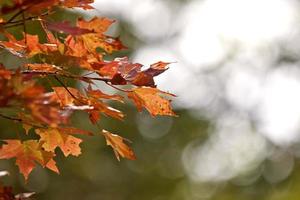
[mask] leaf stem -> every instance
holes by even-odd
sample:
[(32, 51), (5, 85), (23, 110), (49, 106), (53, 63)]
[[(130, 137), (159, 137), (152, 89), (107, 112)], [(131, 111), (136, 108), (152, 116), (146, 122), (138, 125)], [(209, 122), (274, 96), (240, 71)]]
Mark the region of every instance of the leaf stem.
[(105, 82), (106, 84), (115, 89), (119, 91), (125, 92), (126, 93), (131, 92), (133, 91), (129, 90), (122, 89), (118, 87), (117, 87), (110, 83), (106, 81)]
[(5, 115), (1, 113), (0, 112), (0, 117), (4, 118), (5, 119), (12, 120), (10, 121), (15, 121), (29, 125), (33, 127), (40, 128), (47, 128), (46, 126), (42, 126), (34, 124), (27, 122), (22, 119), (9, 116)]
[(11, 117), (0, 113), (0, 117), (10, 120), (15, 121), (21, 122), (24, 120), (17, 118)]

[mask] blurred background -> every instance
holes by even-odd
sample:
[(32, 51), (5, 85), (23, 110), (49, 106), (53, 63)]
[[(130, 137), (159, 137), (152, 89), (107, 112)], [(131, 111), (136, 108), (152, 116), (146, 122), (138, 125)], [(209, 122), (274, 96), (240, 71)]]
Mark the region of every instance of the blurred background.
[[(137, 155), (137, 161), (116, 160), (111, 149), (105, 145), (104, 139), (100, 137), (84, 138), (86, 142), (82, 144), (83, 154), (78, 158), (65, 158), (58, 152), (58, 164), (62, 175), (58, 175), (38, 167), (31, 175), (26, 186), (13, 161), (0, 161), (0, 170), (10, 170), (11, 176), (3, 178), (5, 183), (15, 185), (18, 191), (37, 191), (36, 199), (43, 200), (177, 200), (284, 200), (300, 200), (300, 25), (300, 1), (294, 0), (94, 0), (95, 11), (70, 10), (57, 17), (61, 19), (71, 18), (79, 13), (84, 15), (88, 18), (94, 16), (105, 16), (118, 20), (108, 32), (114, 36), (119, 36), (128, 49), (113, 56), (128, 56), (133, 61), (148, 65), (158, 61), (175, 62), (168, 71), (156, 78), (159, 89), (179, 95), (173, 102), (178, 118), (163, 117), (153, 118), (146, 112), (138, 113), (134, 106), (114, 105), (128, 114), (124, 122), (103, 118), (101, 122), (102, 126), (133, 141), (132, 146)], [(74, 123), (83, 128), (98, 131), (89, 125), (88, 119), (79, 113), (74, 116)], [(8, 126), (6, 121), (1, 123), (1, 132), (9, 133), (17, 129), (13, 126)], [(1, 59), (9, 63), (9, 57), (1, 55)]]

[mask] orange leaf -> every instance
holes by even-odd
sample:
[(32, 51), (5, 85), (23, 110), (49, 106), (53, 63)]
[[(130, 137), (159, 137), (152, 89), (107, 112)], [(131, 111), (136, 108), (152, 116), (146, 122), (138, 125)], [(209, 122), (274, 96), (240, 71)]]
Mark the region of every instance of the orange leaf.
[(88, 87), (87, 94), (88, 96), (98, 99), (106, 99), (113, 100), (121, 102), (123, 102), (123, 97), (119, 95), (109, 95), (104, 93), (100, 90), (94, 90), (90, 88), (92, 87)]
[(118, 135), (111, 133), (105, 130), (103, 130), (102, 133), (104, 136), (106, 140), (107, 145), (111, 146), (113, 148), (115, 155), (120, 162), (120, 156), (131, 160), (135, 160), (136, 158), (134, 153), (132, 150), (124, 141), (128, 139), (123, 138)]
[(94, 2), (94, 0), (63, 0), (63, 1), (61, 0), (61, 4), (66, 7), (69, 8), (78, 7), (86, 10), (89, 9), (95, 9), (90, 5), (88, 5)]
[(55, 87), (51, 88), (55, 91), (55, 95), (56, 94), (61, 106), (64, 107), (73, 106), (76, 100), (75, 97), (76, 99), (79, 95), (80, 94), (78, 90), (74, 88), (68, 87), (68, 91), (63, 87)]
[(95, 52), (96, 54), (96, 48), (100, 47), (101, 48), (108, 53), (110, 53), (124, 49), (126, 49), (126, 48), (121, 42), (118, 38), (114, 38), (97, 33), (88, 33), (90, 34), (85, 34), (77, 37), (83, 38), (82, 39), (83, 41), (86, 49), (90, 52)]
[(170, 100), (161, 97), (161, 95), (171, 96), (175, 96), (172, 94), (158, 90), (157, 88), (141, 87), (140, 88), (136, 88), (132, 90), (134, 91), (128, 93), (128, 97), (133, 100), (139, 111), (141, 111), (144, 106), (149, 112), (152, 116), (161, 115), (163, 115), (176, 116), (176, 115), (173, 111), (170, 104)]
[(19, 167), (20, 171), (24, 176), (27, 181), (29, 175), (34, 168), (35, 168), (36, 164), (35, 162), (37, 162), (43, 166), (48, 168), (58, 173), (58, 170), (54, 161), (53, 158), (56, 155), (53, 153), (44, 151), (41, 147), (40, 143), (37, 142), (39, 141), (33, 140), (29, 140), (22, 143), (20, 140), (4, 140), (7, 144), (3, 145), (1, 149), (0, 150), (0, 159), (5, 159), (16, 158), (16, 163)]
[(95, 17), (88, 21), (83, 20), (85, 19), (79, 18), (77, 22), (77, 26), (82, 29), (86, 29), (97, 33), (103, 33), (107, 31), (108, 29), (115, 21), (104, 17), (100, 18), (99, 17)]
[(82, 141), (82, 140), (66, 133), (58, 129), (52, 128), (48, 129), (36, 129), (36, 133), (41, 137), (40, 141), (43, 142), (42, 146), (45, 150), (53, 153), (58, 146), (62, 151), (66, 157), (70, 155), (77, 156), (81, 154), (81, 149), (79, 145)]

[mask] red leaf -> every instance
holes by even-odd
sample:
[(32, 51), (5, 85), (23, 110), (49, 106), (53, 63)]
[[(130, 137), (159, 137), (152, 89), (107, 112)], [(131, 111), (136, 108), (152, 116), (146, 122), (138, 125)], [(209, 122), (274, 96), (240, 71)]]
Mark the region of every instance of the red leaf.
[(75, 27), (70, 25), (70, 22), (66, 21), (62, 22), (46, 22), (46, 25), (48, 29), (54, 31), (58, 32), (62, 32), (73, 35), (81, 35), (83, 34), (92, 33), (93, 31), (86, 29), (81, 28), (79, 27)]

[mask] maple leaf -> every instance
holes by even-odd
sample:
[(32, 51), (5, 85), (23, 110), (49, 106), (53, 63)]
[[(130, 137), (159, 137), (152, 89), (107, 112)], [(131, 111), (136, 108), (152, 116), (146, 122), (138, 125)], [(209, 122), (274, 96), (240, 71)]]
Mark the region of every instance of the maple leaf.
[(57, 170), (56, 164), (53, 158), (56, 154), (49, 152), (47, 152), (41, 148), (41, 146), (39, 142), (35, 140), (31, 140), (25, 141), (23, 143), (19, 140), (3, 140), (8, 144), (4, 144), (0, 150), (0, 159), (5, 159), (16, 158), (16, 163), (19, 167), (20, 171), (24, 176), (27, 181), (29, 175), (35, 167), (37, 162), (43, 166), (57, 173), (59, 173), (58, 168)]
[(73, 35), (80, 35), (93, 32), (91, 30), (78, 27), (71, 26), (70, 22), (69, 21), (66, 21), (62, 22), (46, 22), (46, 25), (48, 29), (53, 31), (62, 32)]
[(79, 145), (82, 141), (82, 140), (73, 136), (69, 134), (70, 132), (63, 129), (50, 128), (48, 129), (36, 129), (36, 133), (41, 137), (40, 140), (43, 143), (42, 146), (45, 150), (53, 153), (58, 146), (61, 149), (63, 153), (66, 157), (70, 155), (77, 156), (81, 154), (81, 149)]
[[(85, 135), (92, 135), (91, 132), (69, 127), (69, 120), (72, 113), (76, 111), (82, 111), (87, 113), (91, 122), (95, 125), (103, 115), (122, 120), (125, 115), (120, 111), (110, 106), (108, 100), (123, 102), (124, 97), (117, 94), (107, 94), (99, 89), (95, 90), (90, 87), (97, 81), (101, 81), (114, 88), (126, 93), (128, 98), (132, 99), (140, 112), (144, 108), (149, 111), (152, 116), (161, 115), (176, 116), (171, 107), (169, 97), (174, 95), (156, 89), (154, 78), (168, 69), (169, 63), (159, 61), (144, 70), (142, 64), (130, 62), (127, 57), (117, 58), (112, 61), (105, 60), (107, 55), (119, 50), (126, 49), (118, 37), (113, 37), (105, 34), (115, 21), (104, 17), (95, 17), (88, 20), (79, 17), (75, 26), (68, 21), (58, 22), (47, 21), (53, 13), (60, 11), (59, 7), (66, 8), (73, 8), (92, 9), (91, 3), (95, 0), (11, 0), (0, 7), (0, 34), (4, 36), (6, 40), (0, 40), (0, 47), (14, 55), (22, 58), (26, 64), (19, 70), (8, 70), (0, 63), (0, 107), (12, 111), (19, 111), (16, 115), (0, 113), (0, 117), (21, 123), (25, 131), (26, 137), (30, 137), (29, 131), (33, 129), (40, 139), (24, 141), (16, 140), (6, 140), (0, 151), (0, 159), (16, 158), (16, 163), (26, 180), (30, 173), (35, 167), (37, 163), (58, 173), (54, 158), (56, 149), (60, 149), (65, 156), (73, 155), (77, 156), (81, 154), (81, 139), (75, 137), (76, 134)], [(108, 145), (112, 147), (118, 160), (122, 157), (133, 160), (135, 156), (132, 150), (126, 143), (127, 139), (104, 130), (102, 133)], [(40, 28), (45, 34), (45, 42), (36, 34), (27, 34), (26, 25), (33, 21), (39, 21)], [(53, 91), (48, 92), (48, 88), (38, 84), (50, 76), (56, 79), (55, 85), (60, 83), (60, 87), (52, 87)], [(59, 78), (66, 78), (78, 81), (84, 81), (90, 85), (81, 89), (71, 86)], [(23, 27), (20, 32), (24, 31), (22, 40), (5, 30), (12, 27)], [(139, 86), (128, 90), (124, 90), (113, 85), (120, 85)], [(50, 31), (66, 33), (58, 36)], [(85, 69), (86, 75), (76, 74)], [(99, 77), (90, 77), (89, 74), (94, 74)], [(99, 47), (103, 50), (99, 53)]]
[(121, 50), (126, 48), (121, 42), (118, 38), (114, 38), (109, 36), (106, 36), (102, 34), (96, 33), (88, 33), (90, 34), (85, 34), (80, 36), (84, 43), (85, 48), (90, 52), (96, 52), (96, 50), (98, 47), (110, 54), (113, 52)]
[(95, 9), (90, 5), (88, 5), (94, 2), (94, 0), (59, 0), (61, 1), (61, 5), (68, 8), (78, 7), (86, 10), (91, 9)]
[(7, 14), (11, 12), (15, 11), (19, 9), (23, 9), (27, 11), (26, 12), (33, 14), (39, 14), (45, 10), (46, 9), (50, 9), (54, 6), (60, 1), (58, 0), (13, 0), (14, 4), (13, 6), (5, 6), (1, 8), (1, 13), (3, 14)]
[(105, 130), (103, 130), (102, 133), (104, 136), (106, 140), (107, 145), (111, 146), (113, 149), (116, 157), (120, 162), (120, 156), (131, 160), (135, 160), (136, 158), (134, 153), (130, 147), (124, 142), (128, 140), (120, 136), (109, 132)]
[[(28, 57), (32, 57), (37, 54), (48, 54), (51, 52), (58, 51), (58, 47), (57, 40), (53, 41), (48, 41), (51, 43), (47, 43), (41, 44), (39, 41), (39, 37), (36, 35), (25, 34), (24, 37), (24, 39), (20, 41), (20, 42), (26, 46), (26, 50), (28, 55)], [(26, 40), (25, 42), (25, 38), (26, 36)], [(49, 39), (49, 36), (48, 37)]]
[(87, 90), (87, 95), (90, 97), (98, 99), (106, 99), (118, 101), (123, 103), (123, 101), (124, 97), (119, 95), (109, 95), (104, 93), (100, 90), (94, 90), (89, 86)]
[[(8, 33), (5, 33), (5, 35), (8, 39), (10, 41), (0, 41), (0, 46), (5, 49), (7, 50), (14, 55), (18, 56), (19, 57), (23, 57), (27, 56), (28, 58), (32, 57), (37, 54), (48, 54), (51, 52), (57, 51), (58, 47), (57, 43), (49, 43), (41, 44), (39, 41), (39, 37), (36, 35), (24, 34), (24, 38), (22, 40), (18, 40), (12, 35)], [(25, 39), (26, 36), (26, 41)]]
[(83, 97), (77, 89), (69, 87), (67, 89), (63, 87), (53, 87), (52, 89), (54, 90), (55, 94), (57, 97), (60, 103), (61, 107), (71, 107), (76, 105), (76, 101), (78, 101), (78, 99), (82, 99)]
[(170, 104), (170, 100), (164, 98), (160, 95), (173, 96), (175, 95), (165, 92), (161, 91), (156, 88), (143, 87), (139, 87), (128, 93), (128, 97), (133, 100), (135, 104), (139, 111), (141, 111), (144, 106), (152, 116), (161, 115), (163, 115), (176, 116), (176, 115), (173, 111)]
[(94, 2), (94, 0), (15, 0), (12, 2), (16, 3), (12, 6), (5, 6), (1, 8), (1, 13), (6, 14), (7, 14), (14, 11), (19, 9), (23, 9), (27, 12), (33, 14), (39, 14), (46, 10), (51, 10), (56, 6), (60, 6), (68, 8), (72, 8), (76, 7), (86, 9), (93, 9), (93, 8), (90, 4)]
[(111, 19), (103, 17), (102, 18), (96, 17), (95, 17), (88, 21), (83, 20), (85, 19), (79, 18), (77, 22), (77, 26), (82, 29), (89, 30), (96, 33), (102, 33), (106, 32), (111, 25), (116, 21)]
[(144, 73), (153, 77), (158, 75), (164, 72), (169, 68), (168, 65), (172, 63), (168, 62), (164, 62), (160, 61), (156, 63), (150, 65), (150, 68), (146, 69), (144, 72)]
[(152, 64), (148, 69), (142, 70), (143, 65), (136, 63), (130, 63), (127, 57), (122, 58), (116, 58), (114, 61), (108, 62), (103, 61), (103, 62), (94, 63), (92, 66), (95, 71), (101, 76), (110, 78), (112, 84), (119, 85), (132, 84), (138, 86), (146, 86), (155, 87), (154, 78), (155, 77), (167, 70), (170, 63), (164, 62), (159, 62)]
[(27, 7), (27, 12), (34, 14), (39, 14), (46, 10), (50, 10), (55, 6), (59, 4), (59, 0), (29, 0), (23, 2), (28, 2), (27, 6), (24, 5), (22, 6), (26, 8)]
[[(92, 118), (92, 122), (94, 123), (96, 119), (100, 118), (96, 116), (102, 113), (105, 115), (119, 119), (123, 119), (124, 116), (122, 112), (109, 106), (96, 97), (100, 95), (99, 90), (96, 95), (94, 91), (94, 97), (92, 98), (88, 98), (82, 94), (81, 95), (80, 91), (74, 88), (68, 88), (67, 87), (68, 91), (63, 87), (53, 87), (53, 88), (59, 99), (61, 103), (61, 106), (65, 107), (69, 109), (78, 110), (84, 110), (88, 112)], [(102, 98), (106, 95), (102, 94)], [(115, 96), (114, 96), (113, 98), (119, 98)]]
[(19, 57), (24, 57), (24, 55), (26, 51), (26, 47), (24, 43), (20, 41), (17, 41), (15, 37), (11, 34), (5, 31), (3, 34), (9, 40), (7, 41), (0, 41), (0, 47), (5, 49), (11, 53), (12, 54)]
[(107, 53), (111, 53), (115, 51), (121, 50), (126, 48), (121, 42), (118, 38), (111, 37), (104, 34), (108, 29), (114, 21), (107, 18), (101, 18), (95, 17), (88, 21), (86, 21), (80, 17), (77, 22), (77, 26), (78, 28), (91, 31), (93, 33), (89, 33), (80, 35), (73, 39), (74, 42), (83, 43), (79, 45), (83, 44), (86, 50), (91, 53), (97, 53), (96, 49), (99, 47), (106, 51)]

